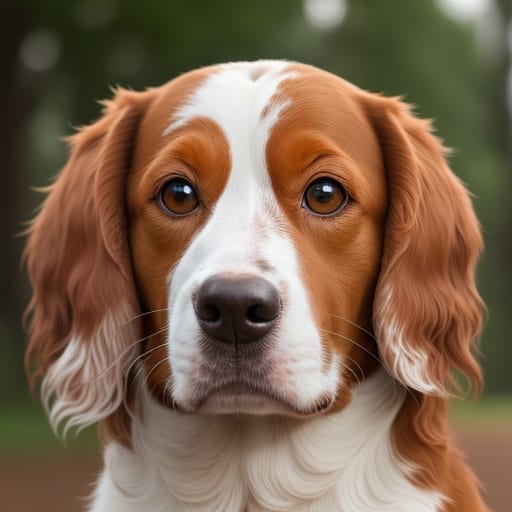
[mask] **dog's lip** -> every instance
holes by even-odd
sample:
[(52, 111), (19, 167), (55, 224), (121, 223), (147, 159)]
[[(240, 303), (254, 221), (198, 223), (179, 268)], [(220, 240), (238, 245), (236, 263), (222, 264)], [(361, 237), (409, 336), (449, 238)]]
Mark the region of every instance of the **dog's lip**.
[(304, 418), (326, 412), (334, 404), (334, 397), (327, 395), (322, 395), (310, 405), (302, 406), (298, 404), (292, 399), (272, 389), (252, 384), (235, 382), (213, 388), (203, 393), (201, 399), (196, 402), (195, 411), (210, 414), (238, 414), (269, 415), (274, 414)]

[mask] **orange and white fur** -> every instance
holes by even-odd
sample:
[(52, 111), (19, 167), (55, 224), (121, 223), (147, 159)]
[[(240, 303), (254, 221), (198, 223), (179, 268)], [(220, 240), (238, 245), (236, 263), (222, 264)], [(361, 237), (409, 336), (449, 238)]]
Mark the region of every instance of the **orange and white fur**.
[(475, 478), (462, 460), (447, 426), (447, 400), (454, 387), (451, 374), (456, 369), (479, 391), (482, 376), (472, 354), (482, 321), (482, 304), (474, 283), (475, 264), (482, 246), (479, 227), (465, 188), (448, 168), (442, 146), (426, 121), (417, 119), (401, 101), (366, 92), (329, 73), (305, 65), (276, 61), (225, 64), (198, 70), (142, 93), (118, 89), (99, 120), (72, 136), (69, 161), (57, 179), (31, 229), (26, 255), (34, 293), (29, 309), (32, 324), (26, 361), (33, 380), (42, 379), (42, 396), (52, 424), (65, 430), (99, 422), (105, 465), (88, 509), (94, 512), (336, 511), (351, 512), (487, 512)]

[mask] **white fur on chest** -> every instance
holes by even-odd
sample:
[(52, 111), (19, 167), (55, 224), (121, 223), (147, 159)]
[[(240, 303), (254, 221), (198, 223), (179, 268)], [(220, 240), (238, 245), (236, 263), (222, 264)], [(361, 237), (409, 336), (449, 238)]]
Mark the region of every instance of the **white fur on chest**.
[(114, 444), (108, 445), (105, 452), (106, 468), (99, 484), (92, 512), (185, 511), (203, 512), (302, 511), (381, 512), (386, 509), (395, 512), (436, 512), (444, 500), (438, 494), (421, 490), (413, 486), (406, 476), (411, 469), (394, 454), (390, 438), (391, 424), (403, 400), (403, 391), (395, 386), (383, 371), (366, 381), (354, 391), (352, 402), (341, 412), (308, 420), (295, 420), (277, 417), (246, 417), (181, 415), (165, 409), (145, 395), (140, 419), (133, 426), (133, 452)]

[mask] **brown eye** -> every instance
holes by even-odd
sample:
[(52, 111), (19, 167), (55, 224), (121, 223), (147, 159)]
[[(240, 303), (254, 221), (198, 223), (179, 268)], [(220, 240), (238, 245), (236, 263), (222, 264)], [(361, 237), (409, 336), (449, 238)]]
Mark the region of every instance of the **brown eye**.
[(199, 203), (198, 195), (192, 185), (186, 180), (182, 178), (174, 178), (164, 184), (158, 193), (157, 197), (157, 201), (160, 207), (164, 212), (173, 216), (183, 216), (192, 212), (198, 207)]
[(349, 197), (344, 187), (336, 181), (330, 178), (319, 178), (312, 183), (306, 190), (303, 199), (303, 206), (312, 213), (321, 216), (328, 216), (336, 214), (344, 208), (348, 202)]

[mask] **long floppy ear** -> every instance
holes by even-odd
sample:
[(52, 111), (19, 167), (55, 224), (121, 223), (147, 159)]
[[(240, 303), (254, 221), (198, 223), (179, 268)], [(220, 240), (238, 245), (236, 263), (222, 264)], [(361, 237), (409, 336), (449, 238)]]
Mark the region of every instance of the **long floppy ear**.
[(431, 122), (414, 118), (406, 105), (397, 100), (368, 94), (365, 98), (365, 106), (380, 142), (388, 183), (388, 207), (383, 258), (374, 304), (374, 327), (382, 359), (395, 378), (408, 387), (426, 394), (446, 394), (455, 384), (452, 370), (456, 369), (466, 377), (476, 393), (481, 390), (482, 380), (480, 369), (472, 354), (482, 323), (483, 304), (476, 289), (474, 277), (476, 263), (483, 246), (479, 225), (466, 190), (449, 168), (444, 158), (446, 152), (441, 143), (431, 132)]
[(125, 223), (125, 181), (130, 168), (132, 149), (139, 121), (152, 97), (152, 91), (140, 93), (118, 90), (113, 100), (106, 102), (102, 117), (95, 123), (82, 129), (70, 139), (71, 152), (68, 162), (57, 178), (30, 230), (26, 251), (28, 272), (33, 288), (33, 294), (27, 312), (30, 323), (30, 339), (26, 354), (26, 366), (32, 384), (42, 378), (41, 395), (55, 429), (61, 422), (65, 423), (64, 431), (71, 426), (85, 426), (106, 417), (117, 409), (123, 401), (125, 373), (136, 349), (132, 318), (138, 312), (138, 303), (133, 283)]

